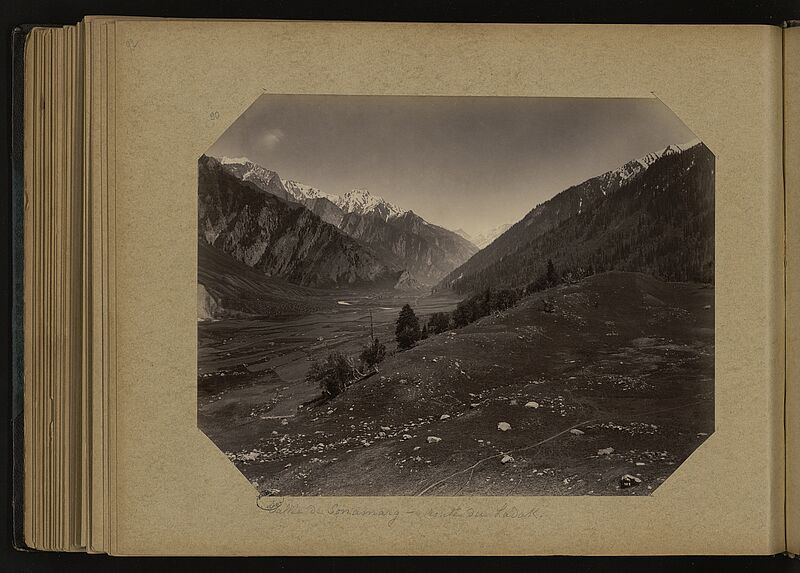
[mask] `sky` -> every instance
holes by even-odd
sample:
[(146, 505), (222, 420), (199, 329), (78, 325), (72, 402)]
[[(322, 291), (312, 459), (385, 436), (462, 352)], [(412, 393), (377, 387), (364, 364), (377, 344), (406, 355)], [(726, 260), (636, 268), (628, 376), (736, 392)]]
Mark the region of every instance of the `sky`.
[(405, 210), (410, 209), (432, 223), (475, 236), (497, 226), (518, 221), (535, 206), (573, 185), (652, 152), (695, 139), (691, 131), (657, 98), (565, 98), (278, 95), (264, 94), (236, 120), (208, 150), (207, 155), (246, 158), (278, 173), (283, 180), (293, 179), (337, 196), (355, 188), (366, 189)]

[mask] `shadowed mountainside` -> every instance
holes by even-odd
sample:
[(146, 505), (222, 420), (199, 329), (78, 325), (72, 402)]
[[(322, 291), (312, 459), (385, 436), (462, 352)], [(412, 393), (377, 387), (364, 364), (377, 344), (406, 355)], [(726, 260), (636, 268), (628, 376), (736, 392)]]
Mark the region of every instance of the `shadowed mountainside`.
[(451, 288), (460, 293), (474, 292), (490, 287), (523, 287), (539, 279), (546, 273), (546, 261), (551, 258), (560, 274), (574, 273), (578, 275), (607, 270), (641, 271), (667, 280), (713, 282), (714, 271), (714, 156), (703, 143), (684, 149), (673, 146), (570, 188), (538, 206), (487, 247), (450, 273), (439, 283), (438, 288)]
[(384, 260), (371, 249), (341, 232), (301, 205), (285, 201), (249, 181), (239, 179), (215, 159), (203, 155), (199, 161), (198, 206), (198, 232), (200, 240), (225, 253), (234, 259), (269, 276), (276, 276), (301, 285), (324, 287), (366, 284), (379, 285), (394, 284), (403, 270)]

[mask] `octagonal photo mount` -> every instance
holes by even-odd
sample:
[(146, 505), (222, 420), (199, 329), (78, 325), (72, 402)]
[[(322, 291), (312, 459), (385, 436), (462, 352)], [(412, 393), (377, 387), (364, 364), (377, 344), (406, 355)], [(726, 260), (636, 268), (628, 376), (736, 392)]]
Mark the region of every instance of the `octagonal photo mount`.
[(198, 160), (198, 426), (263, 495), (437, 496), (649, 495), (714, 432), (714, 155), (659, 99), (264, 95), (260, 96)]

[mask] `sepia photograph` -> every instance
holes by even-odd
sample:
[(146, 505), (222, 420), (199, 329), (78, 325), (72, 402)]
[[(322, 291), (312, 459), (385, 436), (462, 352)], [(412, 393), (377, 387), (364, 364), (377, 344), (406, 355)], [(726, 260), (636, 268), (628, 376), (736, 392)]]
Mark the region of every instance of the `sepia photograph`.
[(263, 94), (198, 158), (197, 235), (197, 424), (262, 496), (605, 496), (650, 495), (714, 432), (714, 269), (715, 157), (711, 150), (658, 98), (580, 98), (284, 95)]

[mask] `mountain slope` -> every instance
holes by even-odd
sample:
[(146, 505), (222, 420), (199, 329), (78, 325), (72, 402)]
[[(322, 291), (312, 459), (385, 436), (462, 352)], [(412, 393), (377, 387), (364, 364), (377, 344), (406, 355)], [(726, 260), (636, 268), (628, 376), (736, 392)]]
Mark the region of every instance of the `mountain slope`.
[(198, 319), (217, 319), (246, 315), (265, 316), (271, 318), (292, 316), (308, 313), (323, 307), (319, 294), (309, 288), (295, 285), (274, 277), (267, 277), (262, 273), (234, 259), (201, 239), (198, 244)]
[(523, 286), (541, 277), (545, 270), (547, 260), (552, 259), (559, 273), (588, 270), (622, 270), (644, 272), (669, 280), (713, 281), (714, 157), (705, 145), (698, 144), (684, 150), (677, 146), (670, 146), (660, 153), (635, 161), (568, 189), (537, 207), (491, 244), (443, 279), (439, 286), (452, 288), (458, 292), (472, 292), (491, 286)]
[[(278, 276), (295, 283), (310, 286), (334, 286), (385, 283), (394, 284), (402, 270), (384, 261), (372, 250), (344, 234), (302, 206), (282, 200), (276, 194), (264, 191), (260, 183), (239, 179), (229, 166), (204, 155), (199, 161), (198, 206), (198, 233), (200, 239), (248, 266), (256, 269), (268, 276)], [(253, 174), (276, 190), (285, 189), (275, 173), (270, 176), (260, 173)]]
[(356, 213), (347, 213), (340, 224), (341, 231), (372, 247), (385, 258), (396, 261), (398, 265), (410, 272), (414, 278), (424, 284), (434, 284), (452, 269), (465, 261), (478, 250), (474, 245), (456, 233), (429, 223), (411, 211), (407, 211), (403, 214), (385, 219), (381, 213), (370, 213), (363, 215)]
[(476, 247), (466, 239), (446, 229), (429, 223), (411, 211), (405, 211), (381, 197), (362, 189), (355, 189), (340, 196), (329, 194), (309, 185), (293, 180), (281, 180), (277, 174), (254, 163), (245, 158), (233, 159), (223, 158), (221, 162), (224, 170), (238, 178), (252, 183), (257, 187), (288, 202), (300, 204), (325, 222), (335, 226), (347, 235), (370, 247), (386, 261), (412, 275), (404, 279), (403, 284), (434, 284), (451, 270), (465, 261), (477, 251)]

